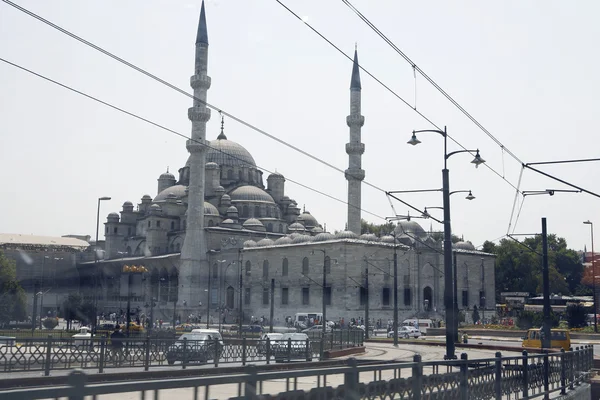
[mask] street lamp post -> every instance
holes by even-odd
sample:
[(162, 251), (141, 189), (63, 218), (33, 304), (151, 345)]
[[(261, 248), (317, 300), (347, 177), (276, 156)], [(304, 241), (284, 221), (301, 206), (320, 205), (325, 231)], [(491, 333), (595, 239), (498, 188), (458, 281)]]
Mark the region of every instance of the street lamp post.
[(455, 359), (455, 347), (453, 330), (454, 326), (453, 292), (452, 288), (453, 282), (452, 253), (450, 205), (449, 171), (447, 167), (447, 160), (452, 155), (464, 152), (476, 152), (475, 158), (471, 162), (477, 166), (485, 161), (480, 156), (478, 150), (460, 150), (449, 153), (447, 151), (447, 133), (445, 126), (443, 131), (439, 130), (425, 130), (413, 131), (413, 135), (407, 143), (413, 145), (421, 143), (416, 137), (416, 133), (429, 132), (437, 133), (443, 136), (444, 140), (444, 167), (442, 171), (442, 182), (444, 226), (444, 303), (446, 318), (446, 359)]
[(97, 289), (98, 269), (97, 271), (98, 254), (99, 246), (98, 248), (99, 233), (100, 201), (110, 201), (112, 197), (104, 196), (98, 198), (97, 207), (97, 217), (96, 232), (94, 254), (94, 295), (94, 319), (93, 324), (92, 335), (96, 328), (97, 324), (97, 304), (98, 300)]
[(586, 224), (590, 224), (590, 228), (592, 248), (592, 272), (593, 282), (592, 286), (593, 290), (593, 297), (594, 319), (594, 332), (596, 333), (598, 332), (597, 327), (597, 303), (596, 284), (595, 261), (594, 245), (593, 228), (593, 223), (589, 220), (582, 223)]

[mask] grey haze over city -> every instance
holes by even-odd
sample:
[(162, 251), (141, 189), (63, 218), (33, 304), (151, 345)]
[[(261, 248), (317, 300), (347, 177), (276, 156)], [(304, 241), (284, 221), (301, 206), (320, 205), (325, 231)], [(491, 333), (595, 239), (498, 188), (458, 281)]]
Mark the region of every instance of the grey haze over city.
[[(596, 50), (600, 29), (596, 21), (600, 4), (593, 1), (426, 2), (353, 0), (353, 4), (523, 163), (597, 157), (597, 94), (600, 90), (600, 59)], [(596, 210), (600, 199), (585, 193), (557, 193), (553, 196), (529, 196), (512, 211), (516, 185), (522, 190), (573, 189), (528, 170), (519, 163), (469, 120), (340, 1), (285, 0), (281, 1), (351, 57), (357, 43), (360, 64), (410, 104), (406, 105), (364, 72), (362, 76), (362, 142), (367, 146), (361, 162), (366, 175), (362, 193), (363, 218), (376, 224), (394, 213), (384, 193), (366, 182), (386, 191), (442, 188), (443, 138), (431, 133), (420, 134), (420, 146), (408, 146), (412, 130), (435, 128), (411, 108), (414, 107), (468, 149), (478, 149), (489, 167), (473, 168), (470, 155), (460, 154), (449, 159), (451, 190), (472, 190), (477, 200), (467, 201), (460, 193), (452, 196), (452, 232), (478, 245), (506, 234), (513, 214), (511, 232), (540, 233), (540, 217), (548, 217), (548, 231), (566, 238), (571, 248), (590, 247), (590, 231), (584, 220), (600, 223)], [(4, 211), (0, 232), (57, 236), (67, 234), (95, 234), (97, 197), (110, 195), (113, 200), (102, 203), (101, 222), (127, 199), (135, 203), (145, 194), (156, 195), (157, 177), (168, 168), (174, 173), (187, 162), (185, 139), (82, 97), (0, 61), (0, 172)], [(348, 167), (346, 117), (349, 111), (350, 62), (274, 0), (214, 0), (205, 2), (210, 33), (209, 75), (213, 79), (207, 102), (343, 170)], [(191, 134), (186, 112), (192, 100), (72, 39), (0, 1), (0, 57), (183, 134)], [(64, 0), (49, 2), (18, 0), (18, 4), (187, 91), (194, 64), (194, 39), (201, 1), (155, 0), (87, 2)], [(291, 180), (345, 201), (348, 187), (343, 175), (227, 117), (224, 128), (228, 138), (243, 145), (265, 171), (278, 171), (288, 179), (287, 193), (331, 231), (345, 228), (347, 205), (295, 184)], [(539, 166), (541, 170), (600, 194), (597, 163)], [(441, 192), (397, 195), (418, 208), (442, 206)], [(213, 110), (206, 139), (216, 139), (220, 128), (219, 113)], [(442, 230), (442, 226), (431, 220), (418, 220), (427, 229)], [(407, 207), (393, 200), (396, 213), (406, 215)], [(449, 140), (449, 151), (461, 149)], [(430, 211), (441, 220), (441, 210)]]

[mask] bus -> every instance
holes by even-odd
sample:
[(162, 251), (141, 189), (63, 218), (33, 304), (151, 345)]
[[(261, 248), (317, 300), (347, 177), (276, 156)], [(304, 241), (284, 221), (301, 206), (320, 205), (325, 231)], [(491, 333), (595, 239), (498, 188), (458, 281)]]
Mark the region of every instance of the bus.
[[(301, 329), (306, 329), (313, 325), (318, 321), (321, 323), (324, 315), (320, 312), (302, 312), (300, 313), (296, 313), (294, 319), (294, 326)], [(312, 324), (310, 323), (312, 318)]]

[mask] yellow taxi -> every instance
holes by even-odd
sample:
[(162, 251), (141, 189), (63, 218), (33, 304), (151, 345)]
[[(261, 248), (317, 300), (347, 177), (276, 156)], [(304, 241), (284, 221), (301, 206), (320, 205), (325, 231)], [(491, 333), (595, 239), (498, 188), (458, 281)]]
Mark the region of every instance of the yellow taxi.
[[(565, 329), (551, 329), (551, 348), (562, 348), (567, 352), (571, 346), (571, 340), (569, 331)], [(522, 347), (531, 348), (542, 348), (541, 337), (541, 328), (535, 328), (527, 330), (527, 335), (523, 338)]]

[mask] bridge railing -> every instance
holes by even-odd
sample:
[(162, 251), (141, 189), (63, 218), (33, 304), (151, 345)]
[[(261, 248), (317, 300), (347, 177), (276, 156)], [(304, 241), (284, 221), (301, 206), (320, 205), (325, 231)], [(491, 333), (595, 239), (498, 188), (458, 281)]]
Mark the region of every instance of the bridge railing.
[(323, 341), (319, 338), (302, 341), (289, 340), (284, 342), (242, 338), (227, 338), (222, 342), (215, 339), (208, 341), (199, 341), (172, 339), (154, 339), (139, 337), (120, 339), (120, 346), (116, 347), (110, 338), (77, 339), (69, 338), (34, 338), (20, 339), (15, 343), (0, 344), (0, 372), (14, 372), (41, 370), (48, 376), (51, 370), (79, 368), (84, 369), (96, 369), (101, 373), (110, 369), (126, 367), (143, 367), (146, 371), (153, 367), (171, 366), (181, 368), (198, 364), (213, 364), (217, 366), (221, 364), (236, 363), (243, 365), (250, 363), (267, 363), (284, 361), (324, 359), (324, 351), (358, 346), (362, 346), (362, 336), (357, 334), (342, 334), (338, 336), (328, 335)]
[[(0, 392), (0, 400), (33, 400), (49, 398), (67, 398), (71, 400), (83, 400), (86, 396), (117, 395), (128, 392), (140, 392), (142, 400), (145, 392), (152, 392), (155, 398), (171, 395), (175, 398), (205, 399), (220, 398), (257, 400), (262, 399), (363, 399), (396, 398), (416, 400), (455, 399), (489, 399), (546, 397), (555, 392), (565, 394), (587, 380), (593, 361), (593, 350), (591, 346), (585, 346), (572, 351), (529, 355), (525, 350), (521, 356), (505, 357), (498, 353), (492, 358), (471, 360), (463, 353), (459, 360), (441, 361), (422, 361), (420, 354), (415, 356), (412, 362), (406, 362), (358, 365), (357, 360), (349, 359), (347, 366), (260, 372), (256, 365), (248, 365), (243, 373), (211, 376), (92, 384), (86, 382), (87, 375), (81, 371), (71, 373), (68, 386), (45, 388), (29, 388)], [(178, 389), (192, 389), (185, 391), (168, 392)]]

